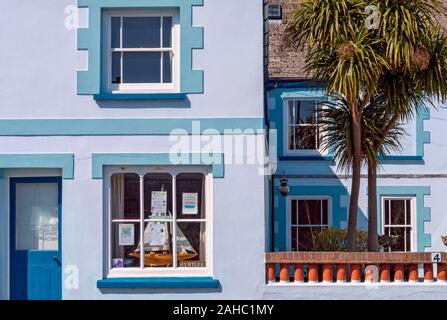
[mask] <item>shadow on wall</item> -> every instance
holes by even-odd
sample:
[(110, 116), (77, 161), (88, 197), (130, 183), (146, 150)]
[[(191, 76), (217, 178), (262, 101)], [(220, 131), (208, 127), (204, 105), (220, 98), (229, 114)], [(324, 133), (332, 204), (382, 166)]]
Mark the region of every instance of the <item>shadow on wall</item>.
[(155, 289), (131, 289), (133, 288), (125, 289), (97, 289), (104, 295), (118, 295), (141, 294), (148, 295), (152, 294), (156, 295), (161, 294), (201, 294), (218, 293), (222, 293), (222, 288), (220, 285), (219, 288), (199, 289), (198, 288), (194, 289), (189, 288), (179, 289), (169, 289), (165, 288)]
[[(275, 178), (274, 220), (275, 224), (273, 228), (274, 238), (274, 251), (286, 251), (291, 250), (291, 216), (291, 200), (294, 197), (329, 197), (331, 200), (331, 215), (329, 219), (330, 225), (335, 228), (347, 228), (350, 196), (346, 187), (350, 185), (350, 177), (340, 179), (334, 171), (333, 162), (325, 160), (321, 161), (297, 161), (295, 160), (287, 161), (282, 160)], [(359, 207), (358, 211), (357, 222), (357, 230), (367, 230), (368, 225), (367, 214)], [(279, 181), (287, 178), (290, 189), (288, 196), (281, 195), (279, 191)]]
[(186, 98), (182, 100), (119, 100), (100, 100), (96, 101), (99, 108), (110, 109), (187, 109), (191, 108), (191, 103), (189, 99), (190, 98)]

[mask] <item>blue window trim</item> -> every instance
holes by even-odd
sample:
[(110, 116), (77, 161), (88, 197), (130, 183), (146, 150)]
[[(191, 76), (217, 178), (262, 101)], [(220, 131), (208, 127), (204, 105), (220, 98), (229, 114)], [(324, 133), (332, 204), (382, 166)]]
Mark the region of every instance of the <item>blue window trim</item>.
[[(285, 154), (284, 141), (284, 135), (283, 104), (285, 99), (313, 98), (318, 99), (324, 98), (327, 96), (324, 85), (315, 82), (305, 81), (306, 82), (282, 83), (269, 83), (266, 89), (270, 90), (267, 97), (274, 100), (274, 107), (268, 110), (269, 118), (269, 122), (274, 122), (279, 133), (278, 146), (278, 151), (279, 159), (283, 161), (334, 161), (331, 155), (326, 156), (302, 155), (291, 155)], [(425, 153), (425, 144), (431, 143), (430, 132), (424, 130), (424, 121), (430, 119), (430, 109), (425, 106), (419, 109), (415, 117), (416, 127), (416, 151), (414, 155), (393, 155), (381, 157), (382, 163), (387, 164), (415, 164), (423, 161)]]
[(287, 197), (282, 196), (279, 192), (278, 184), (275, 184), (275, 222), (279, 226), (275, 233), (275, 250), (283, 251), (287, 250), (287, 243), (288, 239), (286, 239), (288, 222), (287, 221), (288, 213), (286, 212), (287, 208), (287, 201), (289, 201), (289, 197), (300, 196), (328, 196), (332, 198), (332, 219), (330, 222), (334, 228), (340, 228), (343, 221), (347, 221), (347, 208), (341, 206), (340, 197), (348, 195), (347, 189), (343, 186), (290, 186), (290, 191)]
[(97, 136), (120, 135), (170, 135), (173, 130), (181, 130), (186, 134), (205, 134), (209, 135), (224, 134), (226, 130), (232, 130), (231, 134), (250, 134), (244, 131), (248, 130), (257, 133), (256, 131), (264, 128), (263, 118), (254, 118), (174, 118), (152, 119), (24, 119), (8, 119), (0, 120), (0, 136)]
[(208, 289), (219, 288), (220, 284), (219, 280), (209, 277), (180, 277), (176, 278), (172, 277), (162, 277), (158, 278), (110, 278), (99, 280), (97, 282), (97, 288), (104, 289)]
[(97, 94), (93, 96), (95, 101), (121, 100), (119, 101), (126, 100), (182, 100), (186, 99), (186, 94), (182, 93), (171, 93), (149, 94), (123, 94), (105, 93)]
[(78, 50), (88, 50), (88, 70), (80, 70), (77, 74), (77, 91), (79, 95), (97, 95), (101, 94), (101, 40), (102, 34), (101, 29), (102, 13), (104, 9), (130, 9), (134, 8), (141, 9), (178, 8), (180, 13), (181, 42), (180, 55), (180, 93), (203, 93), (203, 80), (204, 76), (202, 70), (193, 70), (193, 64), (192, 53), (193, 49), (203, 49), (204, 33), (202, 27), (193, 27), (192, 22), (193, 6), (203, 6), (203, 0), (92, 0), (78, 0), (78, 8), (89, 8), (89, 28), (79, 28), (77, 31), (77, 44)]
[(284, 134), (286, 125), (284, 122), (284, 109), (283, 111), (284, 100), (289, 99), (298, 99), (303, 98), (310, 99), (322, 99), (327, 97), (326, 92), (324, 87), (315, 83), (304, 82), (296, 84), (298, 87), (288, 88), (276, 88), (271, 90), (268, 94), (268, 98), (274, 100), (274, 109), (268, 109), (270, 122), (275, 122), (278, 133), (278, 155), (280, 160), (285, 161), (332, 161), (334, 157), (323, 155), (300, 155), (299, 152), (292, 154), (286, 152), (286, 147), (284, 144)]
[(62, 169), (62, 175), (64, 179), (74, 179), (74, 154), (0, 154), (0, 179), (4, 178), (3, 177), (3, 169), (10, 169), (31, 168), (35, 169), (44, 168), (53, 168)]
[[(92, 177), (95, 179), (103, 179), (103, 167), (107, 165), (124, 165), (128, 166), (133, 165), (172, 165), (171, 156), (178, 157), (175, 154), (163, 153), (111, 153), (107, 154), (96, 153), (92, 155)], [(188, 156), (188, 163), (174, 164), (177, 165), (208, 165), (212, 166), (213, 178), (224, 178), (225, 174), (224, 157), (224, 153), (217, 154), (218, 161), (211, 163), (207, 163), (203, 158), (204, 156), (213, 158), (207, 154), (191, 153)]]
[(424, 200), (425, 196), (431, 195), (431, 188), (428, 186), (378, 186), (377, 191), (378, 224), (378, 231), (380, 235), (382, 232), (381, 228), (382, 224), (382, 198), (389, 196), (410, 196), (416, 198), (417, 222), (416, 220), (417, 248), (417, 252), (424, 252), (426, 247), (427, 248), (431, 247), (431, 234), (424, 233), (424, 226), (426, 222), (431, 222), (431, 208), (425, 207)]

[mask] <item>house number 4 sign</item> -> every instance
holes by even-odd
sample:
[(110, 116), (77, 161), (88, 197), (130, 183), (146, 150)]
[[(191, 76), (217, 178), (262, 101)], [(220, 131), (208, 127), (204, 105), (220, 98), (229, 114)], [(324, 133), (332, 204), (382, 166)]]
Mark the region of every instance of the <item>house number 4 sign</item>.
[(441, 253), (432, 253), (432, 262), (435, 263), (441, 263), (442, 261), (442, 257)]

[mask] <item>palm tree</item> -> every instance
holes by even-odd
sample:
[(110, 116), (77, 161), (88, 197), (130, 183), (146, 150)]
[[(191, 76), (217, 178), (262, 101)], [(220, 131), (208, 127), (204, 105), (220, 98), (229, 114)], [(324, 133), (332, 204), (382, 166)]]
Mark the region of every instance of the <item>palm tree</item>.
[[(425, 66), (424, 57), (428, 57), (427, 36), (434, 28), (435, 22), (432, 14), (442, 5), (436, 0), (304, 0), (300, 7), (293, 12), (288, 22), (286, 38), (287, 44), (307, 49), (305, 70), (318, 81), (324, 81), (328, 95), (336, 94), (343, 98), (351, 116), (349, 162), (338, 158), (348, 164), (352, 171), (352, 180), (348, 222), (347, 251), (354, 251), (356, 246), (356, 234), (359, 196), (361, 176), (361, 167), (365, 157), (362, 153), (362, 128), (365, 109), (377, 95), (380, 83), (386, 74), (400, 70), (411, 73), (415, 65)], [(364, 10), (371, 5), (375, 5), (381, 14), (376, 28), (370, 28), (365, 25), (369, 15)], [(438, 78), (435, 70), (431, 74), (434, 83)], [(396, 123), (401, 117), (396, 117), (397, 121), (389, 121)]]
[[(387, 106), (376, 102), (368, 104), (363, 111), (362, 120), (362, 139), (361, 143), (362, 149), (362, 163), (368, 165), (368, 251), (378, 251), (377, 216), (373, 217), (372, 209), (377, 211), (376, 204), (376, 183), (377, 179), (376, 172), (380, 159), (377, 154), (385, 156), (401, 148), (400, 139), (405, 133), (401, 126), (397, 123), (385, 132), (384, 128), (391, 122), (392, 114), (387, 112)], [(352, 128), (352, 116), (347, 101), (342, 97), (334, 96), (333, 102), (323, 102), (318, 109), (319, 116), (321, 120), (322, 143), (324, 150), (334, 155), (337, 160), (338, 170), (349, 170), (352, 166), (352, 140), (351, 136)]]
[(411, 71), (397, 70), (387, 72), (380, 78), (378, 89), (374, 102), (388, 115), (385, 121), (381, 124), (382, 128), (381, 133), (374, 142), (368, 160), (368, 247), (369, 251), (379, 251), (377, 232), (377, 165), (380, 161), (380, 156), (385, 155), (382, 145), (387, 144), (386, 139), (393, 135), (393, 131), (401, 122), (405, 122), (413, 118), (415, 114), (421, 112), (426, 103), (433, 104), (433, 100), (445, 100), (447, 96), (447, 39), (438, 27), (430, 31), (425, 38), (425, 48), (427, 48), (427, 57), (415, 63)]

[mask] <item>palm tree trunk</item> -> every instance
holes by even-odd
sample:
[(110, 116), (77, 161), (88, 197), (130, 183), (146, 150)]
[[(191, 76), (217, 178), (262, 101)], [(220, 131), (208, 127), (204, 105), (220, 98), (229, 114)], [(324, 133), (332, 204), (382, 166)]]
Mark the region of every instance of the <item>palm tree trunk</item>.
[(378, 234), (377, 221), (377, 181), (377, 162), (373, 163), (370, 161), (368, 164), (368, 238), (367, 243), (369, 252), (379, 252)]
[(348, 222), (347, 239), (347, 251), (351, 252), (355, 252), (357, 249), (357, 226), (358, 204), (360, 187), (361, 179), (361, 164), (362, 160), (361, 143), (361, 117), (359, 117), (353, 112), (352, 119), (352, 152), (353, 156), (352, 167), (352, 178), (350, 202)]

